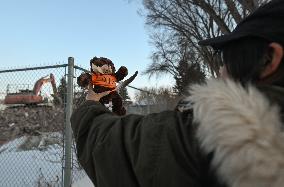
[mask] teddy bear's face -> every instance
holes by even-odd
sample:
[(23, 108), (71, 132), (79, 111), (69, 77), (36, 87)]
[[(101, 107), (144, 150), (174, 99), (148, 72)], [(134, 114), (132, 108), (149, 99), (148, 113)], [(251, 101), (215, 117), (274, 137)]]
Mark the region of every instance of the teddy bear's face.
[(106, 64), (105, 64), (101, 66), (97, 66), (93, 64), (92, 65), (92, 69), (94, 73), (108, 74), (112, 74), (113, 73), (112, 71), (112, 67), (110, 65)]

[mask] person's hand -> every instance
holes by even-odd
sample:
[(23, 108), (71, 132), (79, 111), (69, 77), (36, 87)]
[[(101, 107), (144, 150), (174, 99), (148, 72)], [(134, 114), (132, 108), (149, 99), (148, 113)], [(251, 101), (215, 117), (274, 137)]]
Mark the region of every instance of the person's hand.
[(92, 86), (88, 86), (88, 92), (86, 96), (86, 100), (89, 100), (98, 101), (103, 97), (107, 95), (111, 92), (115, 90), (106, 91), (106, 92), (97, 93), (92, 90)]

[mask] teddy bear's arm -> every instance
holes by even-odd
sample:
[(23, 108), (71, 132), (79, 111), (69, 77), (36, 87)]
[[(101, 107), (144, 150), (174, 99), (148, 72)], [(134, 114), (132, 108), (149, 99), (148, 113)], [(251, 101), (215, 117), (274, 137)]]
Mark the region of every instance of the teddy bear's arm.
[(128, 70), (125, 66), (121, 66), (115, 74), (115, 76), (117, 80), (117, 82), (118, 82), (124, 79), (128, 74)]
[(87, 73), (82, 73), (77, 79), (77, 83), (79, 86), (84, 88), (88, 86), (91, 82), (92, 78), (91, 74)]

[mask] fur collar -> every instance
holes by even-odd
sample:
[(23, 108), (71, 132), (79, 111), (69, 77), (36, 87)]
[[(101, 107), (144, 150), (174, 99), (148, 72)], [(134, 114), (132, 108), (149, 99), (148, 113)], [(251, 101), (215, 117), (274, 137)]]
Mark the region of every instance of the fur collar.
[(281, 122), (279, 108), (271, 104), (265, 96), (252, 86), (245, 89), (240, 85), (230, 80), (210, 80), (204, 85), (195, 85), (190, 88), (191, 95), (188, 99), (193, 103), (194, 119), (199, 125), (197, 131), (197, 137), (201, 144), (202, 149), (207, 153), (215, 153), (211, 165), (213, 169), (217, 171), (217, 175), (220, 180), (229, 186), (236, 187), (277, 187), (284, 186), (284, 134), (281, 128)]

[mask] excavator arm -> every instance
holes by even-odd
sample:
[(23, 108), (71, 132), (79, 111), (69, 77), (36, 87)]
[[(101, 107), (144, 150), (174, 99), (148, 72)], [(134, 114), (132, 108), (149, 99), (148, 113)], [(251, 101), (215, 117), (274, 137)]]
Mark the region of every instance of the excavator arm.
[(61, 105), (63, 103), (61, 97), (60, 98), (57, 90), (54, 74), (53, 76), (52, 72), (50, 75), (50, 81), (52, 86), (53, 92), (52, 97), (53, 95), (54, 100), (54, 104), (57, 105)]
[(33, 88), (33, 94), (35, 95), (39, 95), (39, 93), (43, 85), (49, 82), (51, 82), (51, 78), (47, 76), (43, 76), (45, 77), (42, 77), (38, 80), (36, 82)]

